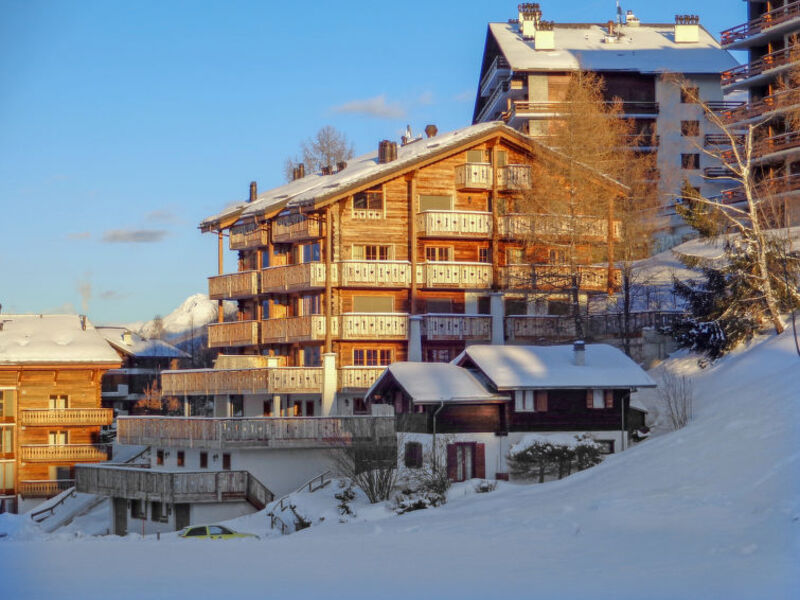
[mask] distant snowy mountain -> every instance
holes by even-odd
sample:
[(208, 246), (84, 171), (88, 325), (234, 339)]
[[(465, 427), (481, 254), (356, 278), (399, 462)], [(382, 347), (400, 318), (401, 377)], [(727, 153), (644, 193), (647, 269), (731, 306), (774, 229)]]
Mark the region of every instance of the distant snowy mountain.
[[(177, 308), (162, 318), (164, 336), (168, 339), (179, 339), (191, 333), (193, 329), (198, 332), (204, 332), (207, 325), (217, 320), (217, 301), (209, 299), (207, 295), (199, 293), (190, 296)], [(153, 337), (156, 333), (155, 319), (144, 322), (137, 322), (128, 324), (129, 328), (145, 337)], [(235, 302), (225, 301), (224, 306), (226, 319), (231, 319), (236, 315), (237, 306)]]

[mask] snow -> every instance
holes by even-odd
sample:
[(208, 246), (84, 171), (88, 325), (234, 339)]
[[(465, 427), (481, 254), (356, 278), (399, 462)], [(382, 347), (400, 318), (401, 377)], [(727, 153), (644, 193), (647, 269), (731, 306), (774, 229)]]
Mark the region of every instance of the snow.
[(0, 364), (56, 363), (119, 363), (120, 358), (86, 318), (84, 328), (78, 315), (5, 315), (0, 315)]
[(586, 344), (585, 349), (585, 364), (580, 366), (574, 365), (574, 351), (572, 345), (539, 346), (477, 345), (468, 346), (453, 362), (458, 364), (469, 357), (499, 390), (526, 388), (634, 388), (655, 386), (655, 382), (634, 362), (618, 349), (606, 344)]
[[(201, 329), (211, 322), (216, 322), (218, 317), (217, 301), (210, 300), (206, 294), (198, 293), (190, 296), (177, 308), (162, 318), (163, 330), (167, 337), (177, 337), (194, 329)], [(140, 322), (128, 324), (128, 328), (146, 338), (151, 337), (156, 333), (155, 320)], [(224, 310), (226, 318), (231, 318), (236, 314), (237, 308), (236, 302), (230, 301), (224, 301)]]
[(556, 446), (563, 446), (567, 448), (574, 449), (580, 445), (585, 446), (589, 443), (585, 437), (589, 434), (583, 434), (580, 440), (577, 434), (561, 433), (551, 433), (549, 434), (528, 434), (524, 436), (515, 444), (510, 449), (510, 454), (517, 454), (537, 444), (550, 444)]
[[(83, 599), (269, 597), (314, 598), (490, 598), (515, 597), (673, 600), (677, 598), (778, 599), (800, 598), (800, 407), (798, 387), (800, 364), (790, 332), (760, 338), (703, 370), (695, 357), (683, 352), (660, 368), (692, 377), (696, 397), (693, 421), (685, 429), (655, 436), (622, 453), (609, 456), (599, 465), (558, 481), (531, 485), (502, 484), (492, 493), (475, 494), (470, 483), (453, 486), (446, 506), (393, 516), (380, 504), (361, 520), (341, 524), (333, 517), (293, 535), (256, 540), (202, 541), (141, 539), (137, 536), (20, 541), (0, 540), (0, 565), (4, 597), (19, 599), (80, 595)], [(649, 390), (638, 392), (652, 412), (659, 407)], [(2, 515), (0, 529), (19, 519)]]
[(185, 358), (189, 356), (188, 354), (162, 340), (156, 339), (147, 339), (125, 327), (100, 326), (96, 328), (109, 342), (115, 348), (128, 355), (138, 357)]
[(739, 65), (730, 53), (721, 49), (718, 43), (704, 28), (699, 27), (699, 41), (692, 43), (675, 43), (674, 38), (674, 24), (642, 24), (638, 27), (623, 26), (624, 36), (616, 43), (605, 43), (606, 27), (599, 24), (555, 24), (554, 33), (556, 50), (551, 51), (535, 50), (533, 40), (524, 40), (519, 33), (519, 25), (504, 23), (489, 23), (489, 30), (497, 41), (503, 54), (514, 70), (558, 71), (584, 69), (595, 71), (637, 71), (645, 73), (663, 72), (716, 74)]
[(479, 402), (506, 401), (504, 397), (490, 394), (469, 371), (453, 364), (447, 363), (396, 362), (389, 366), (375, 382), (365, 396), (370, 396), (390, 374), (413, 400), (415, 404), (450, 402)]

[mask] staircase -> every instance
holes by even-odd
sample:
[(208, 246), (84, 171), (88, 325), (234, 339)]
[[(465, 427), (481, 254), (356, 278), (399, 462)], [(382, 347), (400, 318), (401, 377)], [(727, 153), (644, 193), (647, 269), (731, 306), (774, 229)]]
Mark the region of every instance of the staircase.
[(298, 530), (294, 516), (289, 516), (284, 513), (288, 510), (292, 513), (296, 506), (291, 503), (290, 498), (292, 495), (304, 492), (312, 493), (327, 486), (331, 482), (330, 471), (325, 471), (308, 481), (292, 492), (285, 495), (273, 503), (272, 508), (266, 513), (270, 521), (270, 529), (279, 529), (282, 535), (288, 535)]

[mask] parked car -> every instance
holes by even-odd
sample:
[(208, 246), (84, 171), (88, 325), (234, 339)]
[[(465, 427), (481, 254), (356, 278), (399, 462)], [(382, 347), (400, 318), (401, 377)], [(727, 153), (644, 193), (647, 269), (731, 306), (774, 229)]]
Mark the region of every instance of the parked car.
[(251, 538), (260, 539), (258, 535), (247, 533), (242, 533), (236, 532), (226, 527), (219, 525), (199, 525), (197, 526), (191, 526), (184, 529), (179, 533), (179, 537), (185, 538), (206, 539), (223, 539), (246, 538)]

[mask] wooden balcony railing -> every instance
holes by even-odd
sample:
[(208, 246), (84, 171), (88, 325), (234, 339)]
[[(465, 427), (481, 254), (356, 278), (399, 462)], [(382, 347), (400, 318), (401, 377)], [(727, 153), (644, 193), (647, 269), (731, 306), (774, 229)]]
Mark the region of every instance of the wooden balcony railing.
[[(576, 335), (575, 319), (571, 316), (541, 315), (519, 315), (505, 317), (505, 334), (508, 342), (563, 341), (574, 340)], [(621, 314), (603, 314), (601, 315), (586, 315), (582, 316), (583, 336), (593, 340), (619, 336), (624, 327)], [(666, 311), (644, 311), (629, 313), (628, 332), (634, 336), (639, 336), (645, 327), (665, 327), (671, 325), (682, 315), (678, 312)]]
[[(544, 290), (563, 289), (569, 289), (572, 285), (572, 275), (573, 269), (568, 265), (535, 264), (511, 265), (502, 268), (503, 285), (508, 288), (515, 289), (540, 289)], [(577, 272), (579, 289), (589, 291), (606, 291), (608, 287), (608, 268), (603, 266), (576, 266)], [(620, 271), (615, 268), (612, 272), (612, 287), (618, 287), (620, 280)]]
[(349, 340), (356, 339), (408, 339), (408, 315), (393, 313), (350, 313), (341, 315), (341, 324), (340, 333), (341, 339)]
[(355, 366), (351, 367), (345, 367), (338, 371), (338, 386), (340, 390), (347, 391), (368, 389), (384, 371), (386, 367), (362, 367)]
[(274, 417), (252, 418), (148, 417), (119, 417), (118, 422), (118, 439), (121, 444), (198, 448), (265, 447), (280, 448), (323, 448), (349, 444), (354, 439), (370, 439), (387, 438), (394, 435), (394, 417), (345, 416), (339, 417)]
[(186, 370), (166, 371), (162, 372), (162, 394), (167, 396), (230, 394), (321, 393), (322, 385), (322, 367), (273, 367), (271, 368)]
[(753, 154), (758, 157), (765, 157), (771, 154), (800, 147), (800, 132), (795, 131), (791, 131), (786, 133), (766, 138), (755, 143), (753, 149)]
[(19, 492), (23, 497), (34, 498), (46, 498), (54, 496), (74, 486), (76, 481), (73, 479), (63, 479), (61, 480), (36, 480), (20, 481)]
[(97, 408), (76, 408), (72, 409), (25, 409), (20, 412), (20, 424), (24, 426), (100, 426), (112, 424), (113, 418), (113, 409)]
[(493, 184), (493, 170), (491, 164), (485, 163), (466, 163), (455, 168), (455, 186), (457, 190), (488, 190), (492, 188)]
[(254, 320), (248, 321), (241, 321), (218, 323), (211, 323), (208, 327), (208, 341), (209, 347), (231, 347), (240, 346), (257, 345), (259, 340), (259, 322)]
[(99, 444), (75, 444), (51, 445), (45, 444), (43, 445), (24, 445), (20, 446), (21, 451), (20, 456), (23, 461), (36, 462), (57, 462), (61, 461), (78, 462), (106, 461), (109, 457), (108, 446)]
[(261, 270), (261, 293), (284, 293), (324, 287), (326, 279), (325, 264), (320, 262), (312, 262), (290, 265), (269, 267)]
[[(755, 191), (759, 198), (764, 199), (775, 197), (800, 190), (800, 174), (786, 177), (773, 178), (761, 182), (755, 186)], [(718, 199), (724, 204), (735, 204), (746, 201), (746, 194), (742, 186), (725, 190), (724, 189)]]
[(239, 250), (267, 246), (268, 242), (268, 232), (265, 226), (261, 226), (252, 223), (244, 225), (233, 226), (230, 231), (229, 245), (231, 250)]
[(793, 2), (764, 13), (757, 18), (747, 22), (728, 29), (721, 32), (721, 45), (726, 46), (738, 41), (758, 34), (769, 29), (793, 19), (800, 19), (800, 2)]
[(214, 300), (227, 299), (233, 299), (254, 296), (258, 294), (258, 271), (245, 271), (241, 272), (209, 277), (209, 298)]
[(492, 265), (483, 263), (439, 262), (427, 262), (418, 266), (417, 279), (421, 286), (431, 288), (487, 289), (492, 286)]
[(721, 79), (721, 84), (725, 87), (759, 75), (768, 71), (791, 64), (794, 47), (788, 47), (765, 55), (759, 59), (723, 72)]
[(709, 107), (720, 115), (727, 124), (732, 124), (763, 116), (775, 112), (775, 113), (795, 108), (800, 105), (800, 89), (794, 89), (774, 93), (767, 96), (758, 101), (751, 103), (736, 102), (733, 106)]
[(111, 497), (134, 499), (143, 499), (170, 504), (181, 503), (214, 503), (247, 500), (258, 508), (263, 508), (274, 499), (274, 494), (247, 471), (226, 471), (170, 472), (121, 466), (101, 465), (77, 466), (75, 486), (78, 492)]
[[(532, 214), (516, 214), (501, 215), (498, 221), (499, 232), (502, 237), (525, 240), (526, 238), (545, 237), (562, 237), (569, 236), (574, 232), (577, 237), (586, 241), (595, 240), (604, 241), (608, 235), (608, 218), (582, 216), (571, 218), (560, 215)], [(612, 223), (612, 230), (614, 239), (619, 240), (621, 236), (621, 221), (615, 219)]]
[(491, 213), (485, 212), (459, 211), (425, 211), (416, 215), (418, 230), (421, 236), (438, 237), (474, 237), (483, 238), (491, 235), (492, 223)]
[[(517, 116), (533, 114), (537, 114), (541, 115), (562, 113), (566, 110), (576, 110), (577, 106), (573, 107), (569, 102), (521, 101), (514, 101), (512, 105), (512, 117)], [(621, 103), (623, 113), (627, 115), (634, 114), (657, 115), (659, 111), (659, 106), (658, 102), (643, 101), (628, 101)], [(609, 106), (613, 102), (604, 102)]]
[(498, 188), (501, 190), (511, 191), (531, 189), (532, 180), (531, 167), (528, 165), (506, 165), (498, 168), (497, 179)]
[(422, 334), (430, 341), (455, 340), (491, 340), (491, 317), (484, 315), (469, 315), (427, 314), (423, 315)]
[[(326, 334), (326, 318), (322, 315), (310, 315), (306, 316), (268, 319), (261, 322), (261, 344), (267, 344), (300, 342), (324, 339)], [(338, 334), (338, 329), (336, 319), (332, 319), (331, 323), (332, 327), (332, 334)]]
[(341, 287), (406, 287), (410, 284), (411, 274), (410, 263), (401, 261), (343, 261), (336, 264), (335, 273), (338, 269), (339, 273), (335, 278)]
[(320, 220), (296, 213), (277, 218), (273, 223), (272, 238), (274, 243), (286, 243), (318, 238), (322, 236)]
[(493, 81), (496, 76), (501, 75), (507, 75), (510, 71), (510, 66), (506, 59), (501, 55), (497, 55), (486, 72), (479, 85), (481, 91), (481, 95), (485, 95), (487, 86)]

